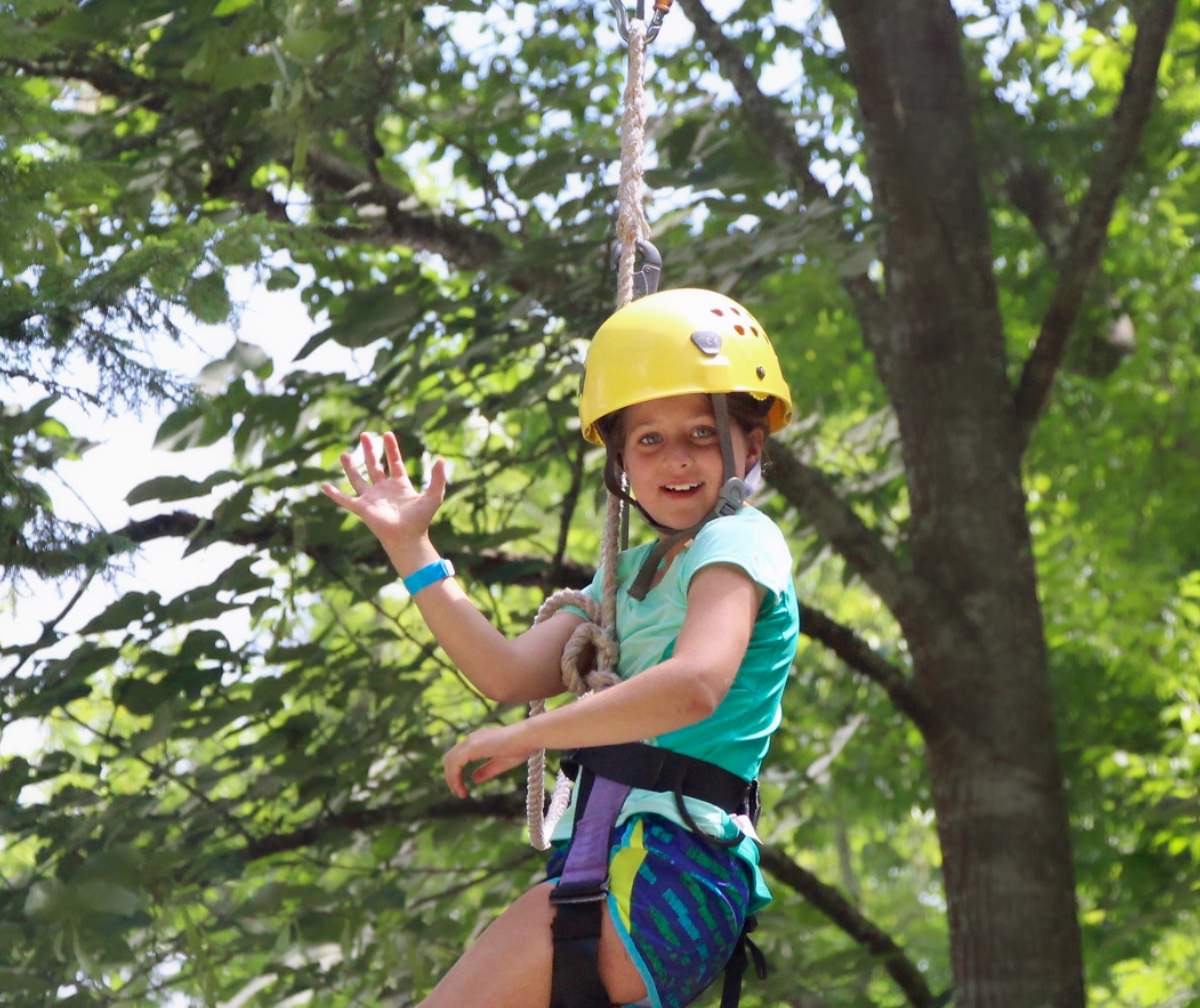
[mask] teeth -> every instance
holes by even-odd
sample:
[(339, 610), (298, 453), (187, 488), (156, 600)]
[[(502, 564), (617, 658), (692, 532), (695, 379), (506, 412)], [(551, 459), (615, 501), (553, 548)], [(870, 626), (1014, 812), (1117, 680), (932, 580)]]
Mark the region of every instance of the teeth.
[(689, 484), (670, 484), (666, 485), (666, 489), (673, 491), (686, 491), (698, 488), (700, 484), (698, 483), (691, 483)]

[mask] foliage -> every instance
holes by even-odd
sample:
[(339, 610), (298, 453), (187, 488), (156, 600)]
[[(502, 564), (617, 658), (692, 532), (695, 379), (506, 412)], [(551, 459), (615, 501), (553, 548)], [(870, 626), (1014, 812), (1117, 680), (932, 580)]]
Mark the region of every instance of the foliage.
[[(7, 577), (64, 577), (73, 590), (144, 541), (178, 535), (189, 552), (232, 544), (239, 553), (219, 578), (174, 595), (130, 591), (82, 627), (23, 598), (18, 611), (43, 629), (4, 646), (3, 722), (47, 725), (45, 751), (0, 763), (1, 999), (7, 1004), (415, 1004), (476, 932), (538, 876), (539, 860), (523, 843), (515, 779), (462, 805), (440, 788), (440, 753), (470, 726), (522, 714), (484, 701), (435, 650), (365, 530), (339, 519), (315, 490), (360, 429), (394, 428), (419, 472), (434, 453), (452, 460), (456, 479), (434, 535), (485, 612), (510, 632), (528, 625), (546, 589), (582, 580), (597, 551), (599, 459), (578, 437), (574, 410), (585, 340), (610, 307), (615, 135), (623, 67), (607, 10), (563, 3), (226, 0), (207, 2), (15, 0), (0, 13), (0, 371), (0, 379), (37, 399), (0, 415), (0, 552)], [(1163, 59), (1157, 95), (1053, 396), (1022, 462), (1069, 812), (1090, 999), (1113, 1007), (1196, 1004), (1200, 599), (1194, 504), (1200, 481), (1200, 321), (1196, 310), (1200, 7), (1184, 0)], [(784, 448), (824, 469), (848, 507), (906, 564), (913, 506), (895, 414), (847, 282), (889, 271), (846, 49), (828, 10), (747, 0), (719, 24), (820, 176), (821, 197), (778, 152), (738, 89), (677, 11), (651, 54), (651, 215), (670, 283), (734, 291), (773, 333), (799, 417)], [(784, 855), (838, 888), (918, 966), (934, 998), (953, 987), (941, 850), (922, 734), (883, 690), (811, 639), (802, 647), (764, 782), (766, 839)], [(1073, 209), (1087, 193), (1128, 63), (1137, 5), (1064, 2), (957, 3), (1009, 374), (1015, 384), (1055, 291)], [(129, 490), (129, 503), (162, 502), (160, 517), (108, 535), (56, 522), (45, 480), (90, 443), (55, 417), (56, 396), (111, 410), (163, 403), (158, 444), (177, 452), (228, 442), (231, 466), (200, 481), (168, 473)], [(912, 1001), (868, 948), (778, 878), (760, 934), (776, 972), (743, 993), (744, 1005), (898, 1005)], [(227, 280), (237, 270), (296, 295), (323, 326), (287, 373), (272, 374), (270, 332), (213, 354), (193, 389), (155, 365), (155, 347), (185, 325), (237, 319)], [(896, 617), (796, 502), (777, 485), (762, 501), (790, 533), (802, 597), (907, 675), (913, 652)], [(364, 376), (310, 371), (305, 358), (325, 343), (356, 350), (372, 363)], [(188, 509), (209, 493), (219, 501), (208, 519)]]

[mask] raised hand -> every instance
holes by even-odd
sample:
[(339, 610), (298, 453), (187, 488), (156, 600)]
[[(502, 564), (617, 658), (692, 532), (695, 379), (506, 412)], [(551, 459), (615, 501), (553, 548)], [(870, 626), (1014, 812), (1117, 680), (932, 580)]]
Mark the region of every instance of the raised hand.
[(442, 503), (446, 485), (445, 463), (439, 458), (432, 468), (428, 488), (422, 493), (414, 487), (406, 472), (395, 435), (389, 431), (382, 436), (386, 469), (381, 465), (369, 434), (360, 435), (366, 466), (366, 477), (355, 467), (349, 452), (339, 456), (343, 469), (356, 495), (345, 495), (330, 483), (322, 484), (321, 489), (335, 504), (360, 518), (385, 547), (398, 546), (417, 540), (424, 536), (434, 515)]

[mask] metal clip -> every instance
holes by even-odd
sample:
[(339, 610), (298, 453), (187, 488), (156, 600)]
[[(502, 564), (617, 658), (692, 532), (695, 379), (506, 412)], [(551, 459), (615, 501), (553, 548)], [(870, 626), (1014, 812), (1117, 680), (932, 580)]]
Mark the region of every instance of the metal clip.
[(725, 516), (737, 513), (741, 508), (749, 496), (749, 489), (744, 480), (738, 477), (730, 477), (719, 491), (716, 512), (717, 516)]
[[(655, 0), (653, 15), (645, 33), (645, 44), (650, 44), (658, 35), (665, 16), (669, 12), (672, 0)], [(625, 43), (629, 43), (629, 27), (630, 21), (622, 0), (609, 0), (617, 16), (619, 33), (621, 38)], [(645, 21), (645, 0), (637, 0), (636, 19)]]
[[(649, 241), (640, 238), (636, 242), (636, 249), (644, 261), (641, 269), (633, 273), (633, 299), (657, 292), (662, 272), (662, 258), (656, 247)], [(614, 266), (619, 262), (621, 250), (619, 243), (614, 246), (612, 259)]]

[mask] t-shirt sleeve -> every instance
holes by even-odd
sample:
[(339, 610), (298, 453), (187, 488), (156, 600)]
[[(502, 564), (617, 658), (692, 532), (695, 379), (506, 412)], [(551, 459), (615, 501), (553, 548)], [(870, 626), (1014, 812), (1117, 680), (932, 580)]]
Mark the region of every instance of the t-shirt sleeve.
[[(602, 598), (603, 590), (603, 566), (599, 565), (591, 582), (581, 590), (592, 600), (598, 600)], [(575, 614), (585, 620), (589, 619), (588, 614), (578, 606), (572, 605), (563, 605), (559, 611)]]
[(685, 585), (704, 567), (717, 563), (733, 565), (741, 569), (775, 599), (782, 595), (792, 576), (792, 559), (785, 537), (773, 521), (757, 510), (746, 510), (735, 515), (713, 520), (703, 527), (681, 559), (684, 563)]

